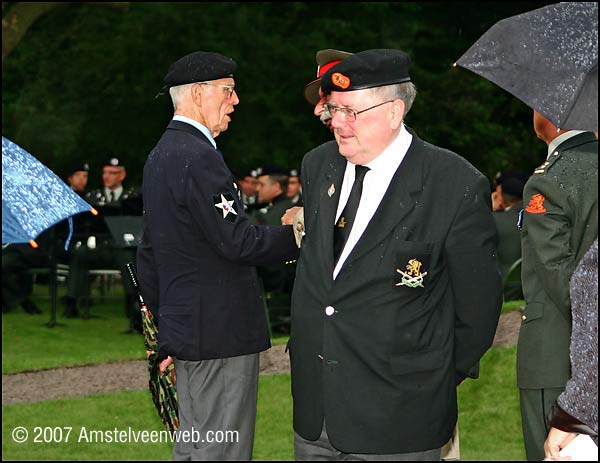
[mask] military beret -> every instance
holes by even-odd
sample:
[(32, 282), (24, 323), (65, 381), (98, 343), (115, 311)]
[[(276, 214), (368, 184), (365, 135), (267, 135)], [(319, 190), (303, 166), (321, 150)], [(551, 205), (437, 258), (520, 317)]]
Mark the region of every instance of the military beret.
[(293, 168), (288, 171), (288, 176), (291, 177), (300, 177), (300, 174), (299, 169)]
[(269, 175), (267, 176), (275, 175), (279, 175), (288, 176), (288, 171), (285, 169), (281, 168), (277, 166), (269, 165), (265, 166), (262, 166), (264, 167), (257, 169), (258, 173), (258, 177), (259, 176)]
[(307, 102), (313, 106), (317, 104), (319, 100), (319, 89), (321, 85), (321, 78), (326, 72), (346, 58), (352, 55), (352, 53), (342, 51), (333, 49), (326, 49), (324, 50), (319, 50), (316, 55), (317, 71), (316, 79), (307, 84), (304, 88), (304, 96)]
[(513, 178), (524, 185), (528, 179), (528, 175), (522, 172), (516, 171), (511, 171), (507, 171), (497, 172), (494, 181), (494, 186), (502, 185), (504, 190), (504, 183), (509, 179)]
[(104, 167), (104, 166), (119, 167), (124, 167), (123, 163), (117, 158), (116, 157), (112, 157), (104, 161), (105, 162), (101, 165)]
[(389, 49), (373, 49), (360, 52), (350, 56), (323, 75), (321, 82), (321, 89), (326, 94), (336, 91), (341, 92), (365, 89), (411, 81), (408, 71), (410, 63), (409, 55), (399, 50)]
[(520, 178), (516, 176), (511, 177), (507, 178), (502, 182), (502, 192), (511, 196), (522, 198), (523, 196), (524, 182)]
[(210, 81), (233, 76), (237, 66), (235, 61), (218, 53), (197, 51), (187, 55), (174, 62), (164, 78), (165, 85), (164, 89), (180, 85), (198, 82)]
[(77, 163), (79, 164), (75, 164), (71, 165), (67, 171), (67, 176), (70, 176), (76, 172), (82, 171), (89, 172), (89, 164), (87, 163)]

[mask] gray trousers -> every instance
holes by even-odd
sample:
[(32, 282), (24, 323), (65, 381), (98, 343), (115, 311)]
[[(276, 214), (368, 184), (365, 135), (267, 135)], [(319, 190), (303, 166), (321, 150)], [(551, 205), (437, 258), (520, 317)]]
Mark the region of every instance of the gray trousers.
[(259, 365), (259, 353), (242, 356), (211, 360), (196, 361), (174, 360), (176, 373), (180, 424), (179, 441), (174, 443), (173, 460), (250, 460), (252, 456), (255, 424)]
[(327, 460), (350, 461), (440, 461), (441, 455), (441, 448), (420, 452), (397, 454), (350, 454), (341, 452), (332, 446), (327, 435), (324, 422), (321, 436), (315, 441), (309, 441), (294, 432), (294, 445), (295, 457), (296, 461), (315, 460), (322, 461)]

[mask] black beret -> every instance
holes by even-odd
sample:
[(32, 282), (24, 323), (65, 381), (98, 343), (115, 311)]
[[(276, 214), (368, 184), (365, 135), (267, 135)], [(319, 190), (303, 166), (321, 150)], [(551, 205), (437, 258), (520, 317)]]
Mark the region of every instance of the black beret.
[(495, 177), (494, 186), (502, 185), (504, 191), (504, 184), (507, 180), (511, 179), (515, 179), (524, 185), (528, 179), (528, 175), (526, 173), (517, 171), (502, 171), (497, 173)]
[(168, 72), (164, 78), (165, 85), (165, 89), (175, 86), (198, 82), (210, 81), (233, 76), (237, 66), (235, 61), (218, 53), (197, 51), (187, 55), (181, 58), (172, 64)]
[(258, 174), (257, 169), (252, 168), (254, 169), (238, 170), (234, 172), (236, 178), (242, 180), (247, 177), (257, 178)]
[(117, 158), (116, 157), (112, 157), (104, 161), (105, 162), (101, 165), (104, 167), (104, 166), (119, 167), (124, 167), (123, 163)]
[(300, 177), (300, 173), (299, 169), (294, 168), (289, 170), (288, 175), (290, 177)]
[(511, 176), (503, 180), (502, 185), (502, 192), (511, 196), (514, 196), (519, 198), (523, 198), (523, 191), (525, 183), (521, 177), (517, 176)]
[(268, 165), (261, 168), (257, 168), (258, 176), (262, 176), (267, 175), (267, 176), (276, 175), (288, 176), (288, 170), (284, 169), (280, 167), (271, 165)]
[(410, 63), (409, 55), (399, 50), (389, 49), (373, 49), (357, 53), (348, 57), (325, 74), (321, 79), (321, 89), (326, 95), (334, 91), (351, 91), (371, 88), (411, 81), (408, 71)]
[(67, 171), (67, 176), (70, 176), (76, 172), (82, 171), (89, 172), (89, 164), (87, 163), (77, 163), (79, 164), (75, 164), (71, 165)]

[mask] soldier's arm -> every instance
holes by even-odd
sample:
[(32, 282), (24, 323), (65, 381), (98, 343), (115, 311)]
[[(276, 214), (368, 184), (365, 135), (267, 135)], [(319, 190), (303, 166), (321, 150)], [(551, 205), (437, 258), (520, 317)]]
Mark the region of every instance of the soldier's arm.
[(571, 248), (570, 242), (572, 221), (569, 216), (566, 193), (562, 192), (552, 177), (544, 174), (533, 174), (537, 175), (525, 186), (523, 221), (529, 235), (530, 251), (535, 255), (536, 271), (543, 285), (546, 293), (567, 319), (570, 319), (569, 307), (570, 303), (568, 283), (575, 268), (575, 253)]

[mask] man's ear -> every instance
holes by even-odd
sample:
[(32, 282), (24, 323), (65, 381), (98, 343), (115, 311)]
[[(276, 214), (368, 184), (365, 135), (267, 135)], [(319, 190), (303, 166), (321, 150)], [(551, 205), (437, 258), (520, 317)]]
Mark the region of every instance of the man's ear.
[(401, 125), (403, 118), (405, 106), (404, 102), (400, 99), (393, 100), (392, 110), (392, 114), (391, 125), (393, 129), (397, 129)]

